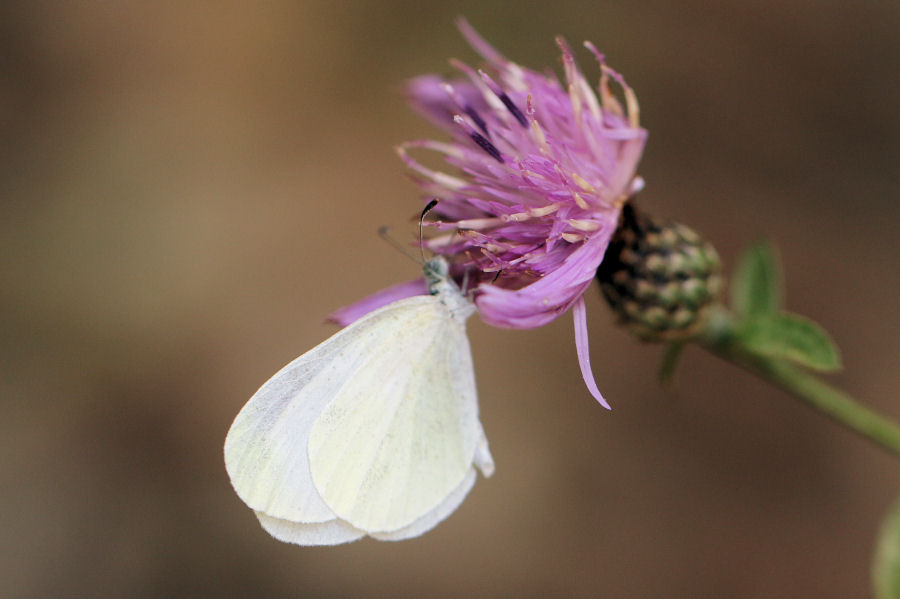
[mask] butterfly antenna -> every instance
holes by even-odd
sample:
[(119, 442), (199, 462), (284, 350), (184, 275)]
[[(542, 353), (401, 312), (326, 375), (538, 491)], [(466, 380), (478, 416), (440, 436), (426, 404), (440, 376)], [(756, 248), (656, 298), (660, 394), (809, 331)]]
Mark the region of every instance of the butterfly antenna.
[[(389, 233), (389, 228), (387, 225), (379, 227), (378, 232), (379, 236), (402, 254), (408, 257), (415, 262), (419, 263), (419, 259), (409, 252), (407, 248), (402, 245), (392, 238)], [(424, 257), (421, 263), (424, 263)]]
[(440, 202), (436, 197), (427, 203), (420, 216), (419, 223), (419, 240), (422, 262), (426, 262), (424, 250), (423, 225), (426, 215)]

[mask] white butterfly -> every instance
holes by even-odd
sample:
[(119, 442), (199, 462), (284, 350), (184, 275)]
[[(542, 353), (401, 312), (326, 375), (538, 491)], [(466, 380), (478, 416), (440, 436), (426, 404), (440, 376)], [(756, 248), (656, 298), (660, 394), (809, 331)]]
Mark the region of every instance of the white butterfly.
[(382, 540), (402, 540), (423, 534), (453, 513), (475, 483), (476, 467), (488, 478), (495, 468), (479, 417), (473, 366), (464, 322), (476, 309), (449, 277), (447, 262), (438, 256), (428, 261), (424, 269), (431, 294), (403, 299), (373, 311), (285, 366), (259, 389), (237, 415), (227, 435), (224, 448), (226, 468), (237, 495), (254, 510), (263, 528), (278, 540), (303, 545), (331, 545), (352, 541), (367, 535)]

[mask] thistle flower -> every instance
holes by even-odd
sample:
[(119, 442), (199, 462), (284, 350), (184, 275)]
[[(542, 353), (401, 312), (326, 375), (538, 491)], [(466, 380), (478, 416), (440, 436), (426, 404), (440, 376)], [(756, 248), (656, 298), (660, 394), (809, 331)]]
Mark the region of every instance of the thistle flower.
[[(428, 224), (442, 233), (424, 243), (453, 262), (455, 273), (465, 273), (474, 284), (474, 300), (482, 320), (491, 325), (510, 328), (533, 328), (546, 324), (573, 307), (577, 353), (585, 381), (594, 396), (605, 405), (590, 372), (583, 293), (590, 286), (617, 224), (624, 201), (639, 190), (643, 183), (635, 174), (647, 134), (639, 125), (636, 96), (590, 42), (584, 43), (600, 64), (599, 99), (576, 64), (571, 49), (561, 37), (556, 40), (562, 52), (565, 83), (549, 73), (542, 74), (510, 62), (479, 36), (464, 19), (457, 22), (464, 37), (487, 63), (485, 70), (476, 70), (456, 60), (450, 62), (462, 75), (451, 82), (429, 74), (410, 81), (407, 90), (411, 106), (450, 135), (452, 141), (418, 140), (404, 143), (397, 150), (428, 198), (439, 197), (435, 221)], [(411, 155), (416, 150), (434, 151), (461, 174), (448, 174), (428, 167)], [(335, 319), (379, 305), (374, 298), (336, 313)], [(624, 107), (610, 90), (611, 79), (623, 89)], [(400, 299), (397, 295), (383, 293), (379, 301)]]

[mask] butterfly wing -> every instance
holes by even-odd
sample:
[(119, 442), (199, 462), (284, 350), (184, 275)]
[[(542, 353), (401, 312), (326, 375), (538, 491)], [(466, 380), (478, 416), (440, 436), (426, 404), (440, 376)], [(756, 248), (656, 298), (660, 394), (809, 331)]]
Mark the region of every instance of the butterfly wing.
[[(369, 356), (334, 395), (313, 426), (309, 439), (309, 461), (315, 486), (327, 505), (343, 520), (370, 533), (399, 531), (434, 510), (459, 488), (465, 487), (453, 509), (461, 502), (470, 486), (463, 485), (483, 436), (478, 417), (477, 399), (471, 354), (462, 319), (457, 319), (437, 296), (421, 296), (413, 303), (396, 302), (405, 306), (379, 320), (366, 347)], [(452, 508), (440, 518), (422, 529), (422, 533), (451, 512)]]
[[(281, 540), (303, 544), (330, 544), (351, 541), (368, 531), (395, 530), (409, 526), (432, 509), (453, 503), (445, 515), (424, 527), (419, 523), (422, 533), (455, 509), (471, 484), (454, 504), (449, 496), (462, 486), (483, 433), (477, 418), (477, 402), (470, 352), (461, 321), (455, 321), (438, 298), (421, 295), (396, 302), (367, 315), (284, 367), (257, 391), (236, 417), (225, 441), (225, 464), (237, 494), (257, 513), (264, 528)], [(334, 522), (338, 515), (351, 523)]]

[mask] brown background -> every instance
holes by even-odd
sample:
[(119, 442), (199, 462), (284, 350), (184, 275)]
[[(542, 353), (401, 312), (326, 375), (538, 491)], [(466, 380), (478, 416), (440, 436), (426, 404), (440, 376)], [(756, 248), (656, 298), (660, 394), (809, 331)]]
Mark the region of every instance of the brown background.
[[(391, 146), (435, 132), (405, 109), (398, 92), (403, 79), (425, 71), (449, 72), (447, 57), (476, 60), (454, 29), (452, 17), (463, 14), (505, 53), (531, 67), (558, 66), (553, 35), (593, 40), (636, 89), (650, 138), (641, 171), (648, 183), (643, 205), (703, 231), (730, 266), (741, 247), (762, 234), (778, 241), (786, 266), (788, 305), (824, 323), (844, 350), (846, 371), (832, 380), (898, 419), (898, 168), (900, 161), (900, 4), (892, 1), (555, 2), (230, 2), (5, 3), (0, 11), (0, 246), (3, 416), (0, 425), (0, 595), (7, 597), (765, 597), (865, 597), (872, 544), (880, 518), (898, 494), (898, 461), (760, 382), (694, 349), (687, 353), (676, 390), (665, 391), (654, 382), (660, 351), (615, 328), (597, 293), (587, 294), (594, 370), (613, 411), (599, 409), (580, 382), (569, 316), (537, 331), (494, 330), (473, 319), (470, 326), (485, 424), (497, 463), (495, 478), (481, 481), (459, 511), (429, 535), (402, 543), (361, 542), (336, 548), (300, 548), (271, 541), (231, 490), (220, 457), (224, 433), (241, 404), (280, 366), (333, 332), (320, 321), (331, 309), (416, 274), (416, 267), (375, 236), (378, 225), (394, 224), (396, 237), (409, 240), (418, 198)], [(594, 77), (590, 56), (580, 52), (580, 63)]]

